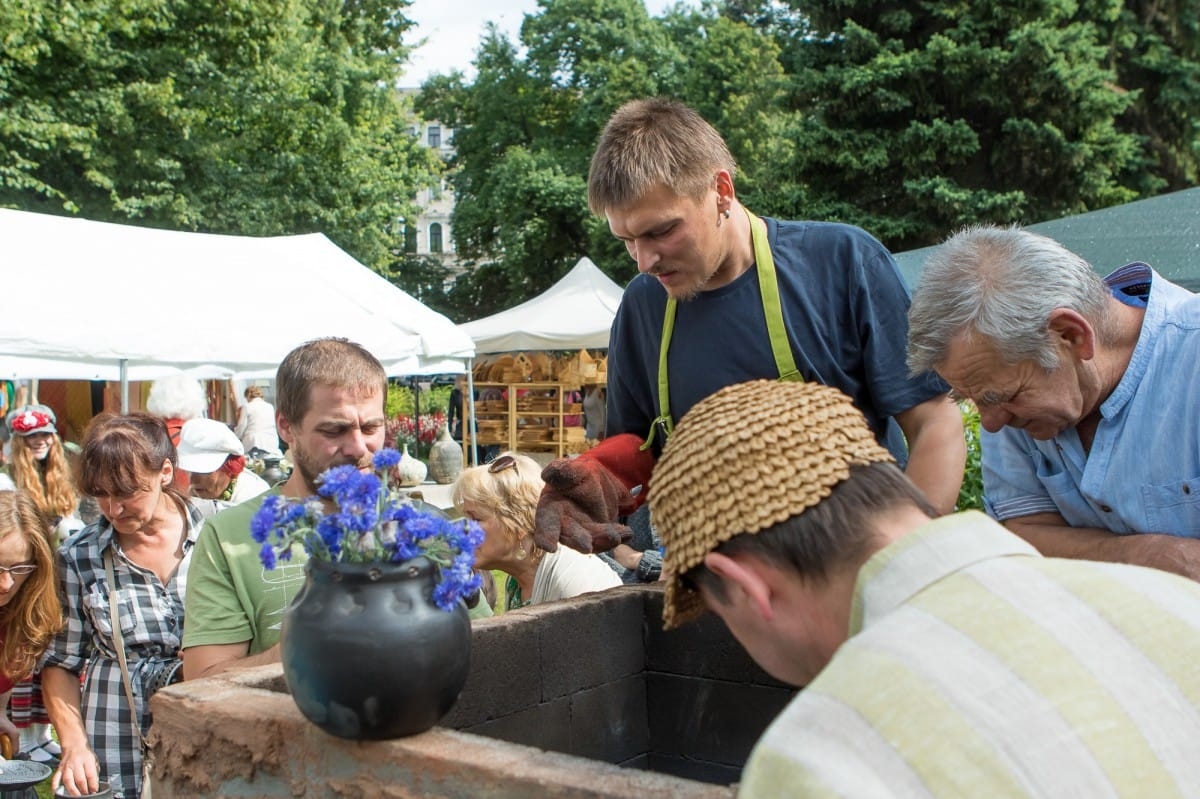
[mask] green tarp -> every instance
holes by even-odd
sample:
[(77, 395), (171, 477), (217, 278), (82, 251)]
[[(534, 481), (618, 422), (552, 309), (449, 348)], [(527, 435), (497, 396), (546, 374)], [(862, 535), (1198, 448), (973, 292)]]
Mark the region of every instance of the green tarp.
[[(1185, 190), (1078, 215), (1031, 225), (1028, 229), (1055, 239), (1087, 260), (1100, 274), (1106, 274), (1131, 261), (1145, 261), (1167, 278), (1194, 291), (1200, 291), (1200, 187)], [(932, 247), (896, 254), (896, 259), (909, 286), (915, 287)]]

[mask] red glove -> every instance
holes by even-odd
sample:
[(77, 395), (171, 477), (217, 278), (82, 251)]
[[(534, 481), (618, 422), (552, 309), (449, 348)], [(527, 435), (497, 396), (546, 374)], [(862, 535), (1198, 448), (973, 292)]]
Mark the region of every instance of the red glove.
[[(536, 512), (534, 538), (538, 546), (553, 553), (561, 542), (583, 553), (606, 551), (631, 538), (632, 534), (628, 527), (617, 522), (619, 515), (632, 513), (648, 495), (646, 490), (654, 464), (653, 453), (639, 450), (644, 440), (633, 434), (622, 434), (606, 439), (598, 446), (573, 459), (560, 458), (553, 461), (541, 472), (545, 483)], [(641, 491), (635, 496), (630, 490), (641, 485)]]

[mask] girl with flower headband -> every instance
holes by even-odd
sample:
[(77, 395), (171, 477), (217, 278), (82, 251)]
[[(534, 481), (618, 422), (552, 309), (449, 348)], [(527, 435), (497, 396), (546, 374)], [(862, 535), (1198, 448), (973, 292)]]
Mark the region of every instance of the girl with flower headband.
[(35, 503), (41, 513), (56, 527), (66, 519), (68, 528), (80, 528), (82, 523), (71, 525), (69, 520), (77, 515), (79, 501), (65, 450), (57, 431), (54, 411), (46, 405), (27, 405), (9, 413), (6, 418), (6, 426), (12, 438), (10, 464), (6, 467), (7, 473), (16, 487), (26, 492)]

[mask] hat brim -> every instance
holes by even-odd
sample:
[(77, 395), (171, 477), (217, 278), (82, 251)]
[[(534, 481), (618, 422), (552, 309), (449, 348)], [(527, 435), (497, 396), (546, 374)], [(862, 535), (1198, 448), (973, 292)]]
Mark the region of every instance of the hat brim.
[(23, 432), (13, 431), (14, 434), (22, 437), (26, 437), (41, 433), (57, 434), (57, 428), (53, 425), (46, 425), (41, 427)]
[(178, 465), (180, 469), (190, 472), (204, 474), (215, 472), (223, 465), (229, 456), (229, 453), (215, 452), (185, 452), (181, 450), (178, 454)]

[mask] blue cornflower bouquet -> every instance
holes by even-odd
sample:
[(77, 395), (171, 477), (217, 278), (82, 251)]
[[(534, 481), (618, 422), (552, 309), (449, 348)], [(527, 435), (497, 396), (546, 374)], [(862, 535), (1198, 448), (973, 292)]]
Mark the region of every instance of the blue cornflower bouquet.
[[(475, 552), (485, 536), (476, 521), (451, 520), (438, 513), (420, 511), (389, 482), (389, 473), (401, 460), (398, 451), (384, 448), (373, 456), (374, 473), (362, 473), (353, 465), (338, 466), (323, 472), (319, 479), (318, 496), (299, 501), (276, 495), (269, 496), (251, 521), (252, 537), (261, 545), (260, 558), (266, 569), (274, 569), (277, 560), (290, 560), (293, 545), (299, 543), (311, 558), (344, 563), (402, 562), (422, 555), (440, 567), (441, 578), (433, 593), (433, 601), (443, 610), (452, 611), (460, 600), (480, 589), (482, 579), (474, 570)], [(337, 512), (326, 512), (321, 498), (335, 502)]]

